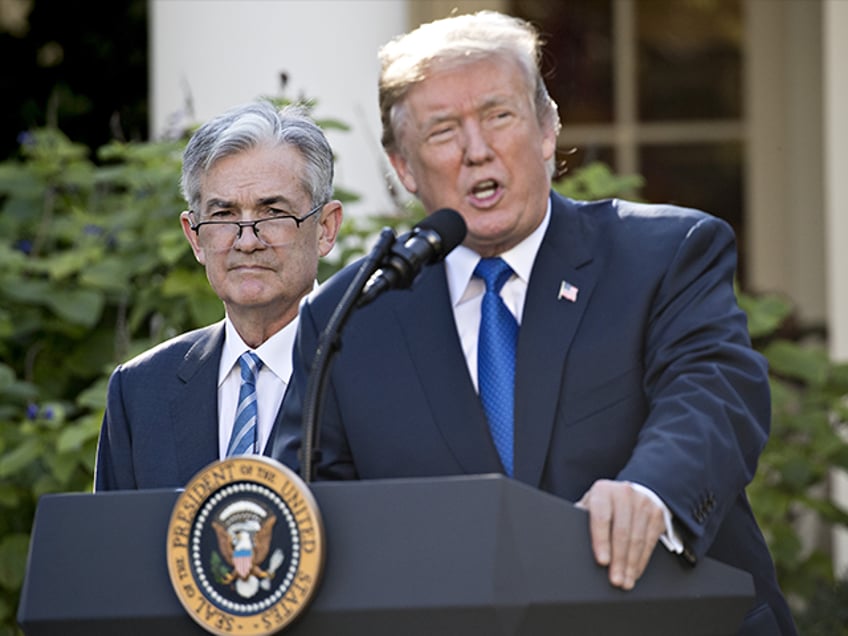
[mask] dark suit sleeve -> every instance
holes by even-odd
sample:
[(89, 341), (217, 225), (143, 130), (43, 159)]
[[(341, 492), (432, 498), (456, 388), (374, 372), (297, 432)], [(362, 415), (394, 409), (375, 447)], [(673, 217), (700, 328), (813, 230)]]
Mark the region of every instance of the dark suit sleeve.
[(123, 402), (121, 386), (122, 379), (121, 367), (117, 367), (110, 378), (107, 391), (107, 404), (99, 438), (95, 470), (95, 491), (133, 489), (137, 488), (133, 464), (131, 433)]
[(737, 305), (733, 286), (736, 261), (735, 238), (727, 223), (711, 217), (696, 222), (683, 237), (657, 291), (644, 339), (644, 389), (651, 407), (632, 457), (618, 477), (650, 487), (665, 501), (684, 530), (688, 546), (698, 558), (708, 549), (726, 514), (754, 476), (758, 459), (768, 437), (770, 400), (766, 361), (750, 346), (746, 317)]
[[(309, 299), (301, 305), (297, 337), (293, 351), (293, 372), (283, 404), (281, 418), (272, 434), (269, 455), (300, 473), (300, 452), (302, 444), (302, 432), (303, 402), (307, 387), (309, 374), (318, 344), (319, 332)], [(338, 413), (338, 407), (333, 394), (332, 382), (328, 382), (321, 405), (320, 456), (314, 459), (314, 479), (345, 480), (358, 478)]]

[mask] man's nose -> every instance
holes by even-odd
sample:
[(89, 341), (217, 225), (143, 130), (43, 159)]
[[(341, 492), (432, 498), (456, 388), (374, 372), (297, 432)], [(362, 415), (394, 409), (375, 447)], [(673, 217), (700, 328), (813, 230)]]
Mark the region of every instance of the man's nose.
[(465, 123), (463, 132), (464, 140), (464, 158), (467, 165), (479, 165), (491, 159), (493, 155), (492, 148), (482, 127), (479, 122), (474, 121)]
[(266, 244), (259, 238), (259, 226), (254, 223), (245, 223), (239, 225), (239, 231), (233, 246), (243, 251), (251, 251), (264, 248)]

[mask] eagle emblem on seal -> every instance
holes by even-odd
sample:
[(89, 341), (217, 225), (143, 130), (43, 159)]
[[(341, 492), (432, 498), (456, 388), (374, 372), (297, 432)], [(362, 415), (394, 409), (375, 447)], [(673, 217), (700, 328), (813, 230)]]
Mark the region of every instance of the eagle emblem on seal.
[(265, 589), (270, 588), (270, 581), (285, 558), (281, 549), (277, 549), (271, 557), (268, 565), (263, 567), (271, 551), (273, 528), (278, 518), (256, 502), (243, 500), (227, 506), (211, 524), (216, 534), (219, 554), (225, 565), (219, 580), (223, 585), (233, 585), (238, 593), (246, 599), (255, 595), (261, 585)]

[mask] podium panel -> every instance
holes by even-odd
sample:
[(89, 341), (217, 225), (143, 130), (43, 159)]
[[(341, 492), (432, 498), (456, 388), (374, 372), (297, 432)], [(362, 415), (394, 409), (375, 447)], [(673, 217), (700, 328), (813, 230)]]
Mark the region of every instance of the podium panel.
[[(324, 518), (327, 552), (321, 586), (311, 606), (284, 633), (293, 636), (421, 636), (526, 635), (613, 636), (633, 634), (711, 636), (734, 635), (755, 598), (751, 575), (707, 558), (693, 568), (659, 547), (635, 589), (626, 593), (608, 584), (606, 569), (596, 565), (591, 553), (586, 513), (553, 496), (498, 475), (487, 476), (315, 483), (310, 486)], [(171, 586), (165, 556), (167, 525), (179, 491), (158, 490), (43, 496), (38, 505), (18, 618), (26, 636), (148, 635), (164, 636), (207, 633), (186, 614)]]

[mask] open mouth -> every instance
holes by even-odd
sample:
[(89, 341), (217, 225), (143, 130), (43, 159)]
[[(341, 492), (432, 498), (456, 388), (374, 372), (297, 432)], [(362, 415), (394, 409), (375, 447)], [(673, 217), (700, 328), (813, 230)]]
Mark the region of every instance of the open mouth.
[(493, 179), (489, 179), (476, 183), (471, 191), (472, 197), (478, 200), (483, 201), (491, 198), (498, 192), (499, 186), (498, 182)]

